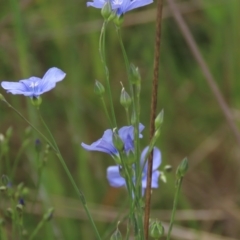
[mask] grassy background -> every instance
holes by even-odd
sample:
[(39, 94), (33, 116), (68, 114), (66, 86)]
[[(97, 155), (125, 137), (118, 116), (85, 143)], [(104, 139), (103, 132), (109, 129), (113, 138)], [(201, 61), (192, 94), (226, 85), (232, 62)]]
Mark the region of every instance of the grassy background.
[[(85, 1), (64, 0), (0, 0), (0, 79), (15, 81), (32, 76), (42, 76), (48, 68), (54, 66), (58, 67), (67, 73), (67, 77), (51, 92), (44, 94), (41, 110), (79, 187), (84, 192), (102, 236), (110, 225), (117, 211), (114, 207), (123, 205), (126, 193), (123, 189), (114, 189), (108, 186), (105, 175), (106, 167), (113, 164), (110, 157), (100, 153), (85, 152), (80, 146), (81, 142), (90, 143), (98, 139), (109, 126), (98, 99), (93, 93), (94, 79), (104, 82), (104, 73), (98, 52), (98, 39), (102, 22), (99, 10), (86, 7)], [(177, 228), (185, 227), (183, 232), (178, 232), (176, 239), (213, 239), (215, 233), (220, 240), (226, 236), (238, 239), (240, 235), (239, 224), (239, 148), (209, 88), (199, 67), (193, 57), (167, 7), (165, 7), (162, 36), (158, 110), (164, 108), (165, 116), (162, 134), (157, 146), (161, 149), (163, 164), (171, 164), (175, 170), (182, 158), (188, 155), (190, 163), (190, 169), (184, 181), (182, 194), (177, 215)], [(240, 4), (238, 0), (217, 1), (213, 0), (178, 1), (186, 21), (220, 89), (232, 111), (234, 120), (239, 123), (240, 115), (239, 81), (240, 47), (239, 14)], [(95, 239), (71, 185), (54, 154), (50, 152), (42, 177), (41, 193), (33, 215), (29, 214), (31, 203), (26, 200), (26, 210), (24, 214), (24, 228), (31, 233), (48, 207), (53, 206), (55, 210), (55, 218), (44, 226), (36, 239)], [(142, 78), (141, 121), (145, 126), (142, 148), (147, 144), (149, 133), (150, 103), (155, 31), (154, 14), (156, 3), (127, 14), (123, 31), (123, 38), (130, 60), (140, 68)], [(20, 156), (13, 187), (23, 181), (30, 190), (30, 195), (35, 193), (37, 179), (35, 141), (39, 136), (33, 132), (26, 137), (27, 124), (1, 102), (0, 107), (0, 133), (5, 134), (9, 127), (13, 127), (13, 134), (9, 141), (9, 150), (0, 160), (0, 174), (10, 175), (14, 161), (25, 139), (29, 138), (29, 144)], [(109, 26), (107, 34), (107, 56), (116, 112), (119, 126), (126, 125), (125, 112), (118, 102), (121, 89), (120, 80), (127, 87), (125, 68), (114, 26)], [(167, 184), (161, 183), (160, 189), (154, 191), (152, 205), (152, 215), (164, 221), (168, 222), (174, 191), (174, 174), (169, 174)], [(29, 100), (22, 96), (7, 95), (1, 88), (0, 92), (14, 106), (36, 125), (40, 126), (35, 109), (31, 105)], [(196, 229), (197, 237), (186, 238), (192, 229)], [(10, 221), (6, 219), (5, 231), (10, 232)], [(0, 218), (4, 217), (6, 207), (3, 203)]]

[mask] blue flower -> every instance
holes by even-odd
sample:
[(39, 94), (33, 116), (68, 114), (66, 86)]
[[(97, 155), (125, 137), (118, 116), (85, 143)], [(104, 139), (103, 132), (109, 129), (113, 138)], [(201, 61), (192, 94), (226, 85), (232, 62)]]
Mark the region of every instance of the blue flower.
[(48, 91), (49, 91), (55, 87), (57, 82), (63, 80), (66, 75), (63, 71), (55, 67), (53, 67), (48, 70), (45, 74), (42, 79), (34, 76), (27, 79), (20, 80), (19, 82), (9, 82), (5, 81), (1, 82), (1, 86), (9, 93), (16, 94), (21, 94), (32, 98), (36, 98), (42, 94)]
[[(115, 147), (113, 143), (112, 136), (113, 138), (113, 132), (110, 128), (104, 132), (104, 133), (101, 139), (98, 140), (90, 145), (83, 143), (81, 145), (83, 148), (89, 151), (98, 151), (106, 153), (110, 155), (114, 158), (119, 156), (119, 152), (118, 151)], [(119, 129), (118, 132), (119, 135), (124, 144), (124, 149), (127, 155), (130, 151), (134, 151), (134, 127), (132, 126), (126, 126)], [(144, 128), (143, 124), (139, 124), (139, 132), (141, 133)], [(143, 138), (141, 134), (139, 134), (139, 138)]]
[[(107, 168), (107, 178), (109, 182), (110, 185), (114, 187), (119, 187), (126, 186), (126, 184), (125, 179), (121, 176), (120, 171), (120, 166), (111, 166)], [(152, 180), (151, 187), (154, 188), (158, 188), (158, 180), (160, 175), (160, 171), (157, 170), (159, 167), (161, 163), (161, 153), (159, 149), (155, 147), (154, 148), (153, 157)], [(147, 164), (146, 164), (143, 169), (142, 176), (142, 195), (144, 195), (145, 190), (147, 186)], [(141, 166), (143, 166), (145, 157), (147, 153), (148, 149), (148, 147), (146, 147), (142, 152), (140, 162)]]
[[(136, 8), (144, 6), (149, 4), (153, 2), (153, 0), (109, 0), (111, 5), (113, 11), (116, 11), (117, 15), (121, 15), (126, 13), (127, 12)], [(103, 8), (104, 5), (108, 0), (93, 0), (93, 2), (87, 2), (87, 6), (91, 6), (97, 8)]]

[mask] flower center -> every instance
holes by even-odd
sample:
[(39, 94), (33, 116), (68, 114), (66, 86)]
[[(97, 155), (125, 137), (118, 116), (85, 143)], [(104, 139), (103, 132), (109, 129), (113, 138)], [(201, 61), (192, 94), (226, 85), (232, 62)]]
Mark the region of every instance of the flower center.
[(29, 86), (30, 88), (35, 89), (35, 86), (36, 88), (39, 84), (39, 82), (31, 82), (31, 84)]
[(121, 5), (123, 2), (123, 0), (113, 0), (112, 4), (115, 5)]

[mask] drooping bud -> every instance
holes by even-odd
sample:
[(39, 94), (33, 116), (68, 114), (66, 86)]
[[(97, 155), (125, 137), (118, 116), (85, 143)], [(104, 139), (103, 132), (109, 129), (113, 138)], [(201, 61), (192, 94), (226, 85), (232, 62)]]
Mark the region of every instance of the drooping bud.
[(130, 80), (132, 84), (140, 84), (141, 80), (141, 78), (138, 67), (136, 67), (132, 64), (130, 64), (129, 75), (130, 73)]
[(32, 105), (38, 108), (40, 107), (38, 106), (40, 106), (42, 102), (42, 98), (39, 96), (37, 97), (32, 97), (31, 100)]
[(123, 87), (121, 91), (120, 100), (121, 105), (125, 108), (129, 108), (129, 105), (130, 107), (132, 101), (130, 96), (129, 95), (126, 91), (124, 87)]
[(188, 159), (186, 158), (184, 158), (178, 167), (176, 173), (179, 178), (180, 178), (184, 177), (188, 169)]
[(164, 234), (164, 228), (161, 223), (162, 222), (160, 222), (157, 220), (153, 220), (150, 225), (149, 228), (149, 233), (152, 238), (157, 239), (161, 238)]
[(122, 151), (124, 148), (124, 144), (122, 140), (118, 134), (117, 131), (117, 129), (113, 129), (113, 133), (112, 137), (113, 143), (116, 148), (118, 151)]
[(101, 97), (105, 93), (105, 89), (103, 85), (97, 80), (95, 80), (94, 91), (95, 94)]
[(105, 20), (108, 20), (112, 13), (112, 10), (110, 1), (106, 1), (104, 5), (101, 10), (101, 14)]
[(155, 119), (155, 129), (158, 129), (161, 125), (163, 122), (164, 114), (164, 110), (161, 110), (160, 112)]

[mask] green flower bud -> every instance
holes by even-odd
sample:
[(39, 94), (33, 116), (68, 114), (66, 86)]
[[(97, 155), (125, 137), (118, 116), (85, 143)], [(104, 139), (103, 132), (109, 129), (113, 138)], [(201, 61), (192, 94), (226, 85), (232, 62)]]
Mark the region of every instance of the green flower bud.
[(160, 135), (161, 132), (159, 127), (155, 132), (154, 134), (154, 138), (157, 139)]
[(124, 20), (124, 16), (122, 14), (121, 16), (115, 15), (115, 18), (113, 20), (116, 26), (119, 28), (122, 26)]
[(95, 80), (94, 93), (99, 96), (101, 97), (105, 93), (105, 89), (103, 85), (97, 80)]
[(176, 175), (180, 178), (184, 177), (188, 169), (188, 159), (186, 158), (184, 158), (178, 167), (176, 173)]
[(108, 20), (112, 13), (112, 9), (111, 6), (110, 1), (106, 1), (104, 5), (101, 10), (101, 14), (105, 20)]
[(141, 78), (138, 67), (136, 67), (132, 64), (130, 64), (130, 70), (129, 68), (130, 74), (130, 80), (132, 84), (140, 84), (141, 80)]
[(154, 238), (154, 239), (158, 239), (162, 237), (164, 234), (164, 228), (161, 223), (162, 222), (160, 222), (156, 220), (155, 220), (153, 221), (152, 221), (149, 227), (149, 232), (150, 236)]
[(124, 88), (123, 87), (121, 93), (120, 98), (120, 102), (123, 107), (128, 108), (131, 104), (132, 101), (131, 98)]
[(113, 143), (117, 150), (119, 151), (123, 151), (124, 147), (124, 144), (122, 140), (118, 134), (116, 129), (113, 130), (113, 135), (112, 137)]
[(42, 99), (39, 95), (38, 97), (32, 97), (31, 100), (32, 105), (38, 108), (41, 104), (42, 103)]
[(110, 240), (122, 240), (122, 236), (120, 230), (119, 232), (118, 226), (117, 228), (110, 238)]
[(161, 125), (163, 122), (164, 114), (164, 110), (161, 110), (161, 111), (157, 116), (155, 119), (155, 129), (158, 129)]

